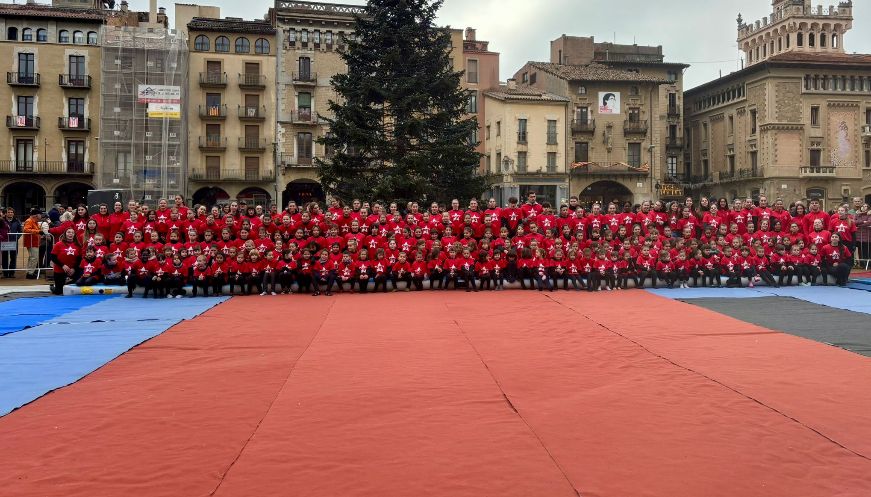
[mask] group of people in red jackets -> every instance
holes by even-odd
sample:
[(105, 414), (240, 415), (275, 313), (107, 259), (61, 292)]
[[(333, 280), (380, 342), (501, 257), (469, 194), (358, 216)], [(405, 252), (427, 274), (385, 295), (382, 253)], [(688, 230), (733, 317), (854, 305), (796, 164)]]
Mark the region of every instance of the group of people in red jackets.
[(522, 289), (598, 291), (648, 287), (735, 286), (828, 285), (830, 276), (836, 285), (845, 286), (851, 269), (856, 226), (845, 205), (827, 214), (816, 200), (785, 207), (779, 199), (771, 206), (765, 198), (728, 201), (703, 199), (699, 207), (688, 197), (684, 202), (598, 203), (583, 207), (575, 197), (556, 209), (530, 192), (523, 204), (513, 197), (502, 207), (492, 198), (483, 205), (476, 199), (421, 207), (416, 201), (403, 205), (355, 200), (346, 205), (334, 200), (325, 210), (316, 202), (301, 206), (291, 201), (283, 212), (235, 202), (222, 206), (188, 208), (180, 196), (152, 207), (132, 201), (127, 204), (102, 205), (93, 216), (81, 205), (72, 218), (51, 229), (58, 240), (51, 253), (54, 270), (53, 292), (61, 294), (65, 285), (126, 285), (130, 298), (137, 288), (144, 288), (144, 295), (159, 298), (201, 295), (305, 293), (331, 295), (334, 291), (358, 293), (460, 288), (466, 291), (499, 290), (516, 281)]

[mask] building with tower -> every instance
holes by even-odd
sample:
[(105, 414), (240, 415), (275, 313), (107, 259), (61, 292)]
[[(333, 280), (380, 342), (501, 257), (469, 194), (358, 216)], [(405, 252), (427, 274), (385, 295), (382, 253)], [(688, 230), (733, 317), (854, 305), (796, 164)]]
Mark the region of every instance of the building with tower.
[(852, 27), (853, 2), (846, 1), (831, 7), (813, 6), (807, 0), (775, 0), (767, 18), (747, 24), (739, 14), (736, 35), (747, 65), (740, 70), (687, 91), (684, 98), (686, 125), (684, 136), (687, 189), (697, 196), (703, 195), (728, 198), (766, 196), (770, 199), (781, 198), (788, 203), (798, 200), (817, 199), (828, 209), (854, 196), (864, 196), (871, 201), (871, 54), (848, 54), (844, 37)]

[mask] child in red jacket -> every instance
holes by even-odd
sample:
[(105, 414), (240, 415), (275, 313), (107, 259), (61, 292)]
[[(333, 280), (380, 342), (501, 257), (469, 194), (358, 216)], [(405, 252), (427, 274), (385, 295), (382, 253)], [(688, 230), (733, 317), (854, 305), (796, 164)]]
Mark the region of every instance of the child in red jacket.
[(481, 250), (478, 255), (474, 270), (480, 285), (480, 288), (490, 290), (493, 288), (492, 283), (492, 264), (489, 253)]
[(400, 281), (405, 282), (405, 291), (410, 291), (412, 282), (411, 265), (408, 261), (407, 253), (403, 251), (398, 254), (397, 260), (391, 267), (391, 280), (392, 288), (395, 293), (398, 289), (396, 284)]
[(91, 286), (101, 282), (101, 273), (102, 259), (98, 258), (96, 254), (96, 249), (92, 246), (90, 246), (85, 249), (85, 254), (79, 265), (80, 278), (76, 282), (76, 286)]
[(209, 297), (209, 288), (211, 284), (211, 269), (208, 264), (207, 259), (205, 255), (201, 255), (197, 257), (196, 262), (193, 267), (192, 280), (192, 285), (193, 289), (191, 297), (196, 297), (199, 289), (203, 289), (203, 297)]
[(227, 268), (230, 295), (234, 295), (235, 287), (238, 285), (242, 294), (246, 293), (245, 292), (246, 281), (248, 277), (246, 273), (246, 260), (245, 253), (241, 251), (238, 251), (234, 259), (229, 261)]
[(313, 296), (317, 296), (321, 295), (320, 287), (325, 284), (324, 295), (328, 296), (332, 296), (331, 290), (335, 280), (335, 274), (334, 265), (330, 260), (330, 253), (326, 250), (321, 250), (319, 259), (315, 261), (312, 267), (314, 289)]
[(427, 269), (428, 265), (422, 249), (415, 254), (415, 260), (411, 265), (412, 283), (417, 291), (423, 291), (423, 282), (427, 276)]
[(668, 251), (663, 250), (660, 255), (657, 265), (657, 272), (658, 278), (665, 281), (667, 285), (667, 288), (672, 289), (677, 279), (677, 275), (674, 264), (671, 260), (671, 257)]

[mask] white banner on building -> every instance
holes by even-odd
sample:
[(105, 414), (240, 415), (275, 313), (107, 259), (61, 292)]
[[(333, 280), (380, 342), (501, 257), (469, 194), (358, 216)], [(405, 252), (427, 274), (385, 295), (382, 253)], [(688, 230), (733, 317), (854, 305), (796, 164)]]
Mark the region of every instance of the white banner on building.
[(181, 119), (181, 108), (179, 103), (148, 103), (147, 112), (147, 117), (152, 118)]
[(138, 103), (159, 103), (180, 104), (181, 96), (181, 86), (154, 85), (138, 85)]

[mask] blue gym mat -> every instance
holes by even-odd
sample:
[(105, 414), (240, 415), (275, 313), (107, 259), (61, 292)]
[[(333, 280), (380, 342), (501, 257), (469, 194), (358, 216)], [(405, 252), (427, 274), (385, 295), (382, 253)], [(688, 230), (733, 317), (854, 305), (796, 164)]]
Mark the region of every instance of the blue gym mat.
[(32, 327), (61, 315), (102, 302), (111, 297), (107, 296), (71, 296), (69, 297), (40, 297), (22, 298), (0, 302), (0, 336), (20, 331)]
[(646, 290), (652, 293), (664, 297), (677, 300), (684, 300), (706, 298), (755, 298), (773, 296), (789, 297), (834, 308), (867, 314), (871, 314), (871, 297), (867, 292), (848, 288), (842, 288), (834, 286), (794, 287), (785, 287), (777, 288), (763, 286), (752, 288), (703, 288)]
[(747, 288), (690, 288), (682, 289), (678, 288), (672, 289), (661, 289), (648, 289), (647, 291), (666, 298), (682, 300), (686, 299), (707, 298), (754, 298), (766, 296), (758, 291), (757, 287), (753, 289)]
[[(53, 390), (71, 384), (104, 365), (135, 346), (162, 333), (180, 321), (194, 317), (227, 299), (220, 298), (155, 300), (111, 298), (90, 306), (57, 316), (30, 329), (25, 333), (12, 333), (0, 338), (0, 417), (26, 404)], [(88, 296), (92, 303), (94, 296)], [(72, 297), (55, 300), (63, 301)]]

